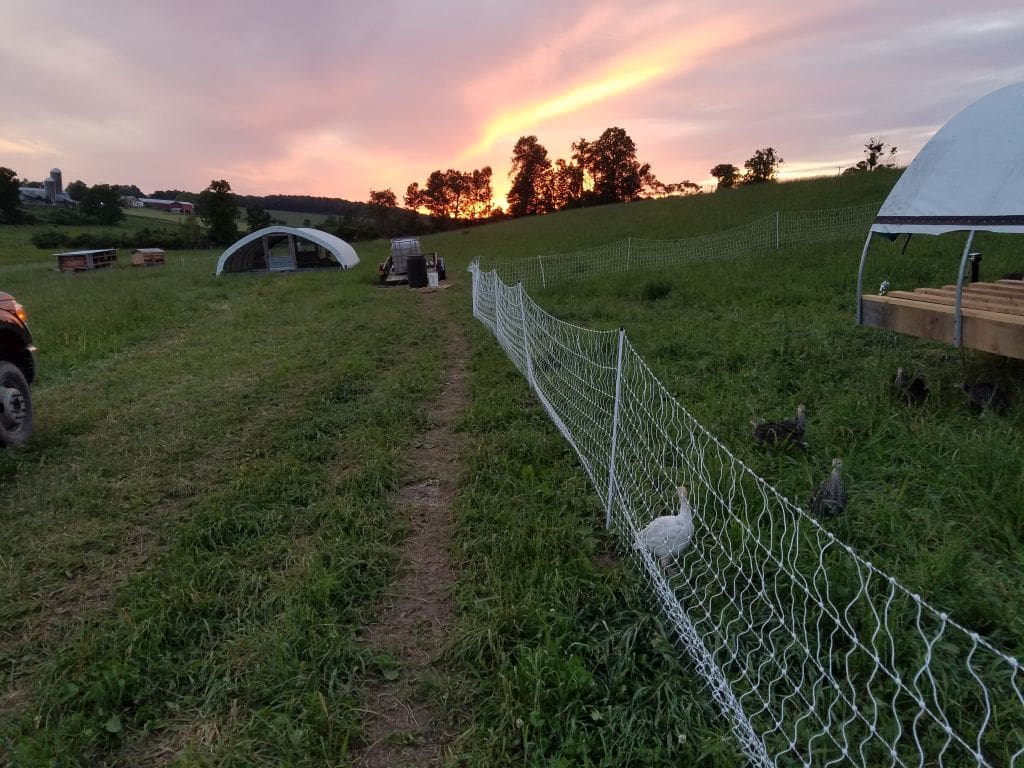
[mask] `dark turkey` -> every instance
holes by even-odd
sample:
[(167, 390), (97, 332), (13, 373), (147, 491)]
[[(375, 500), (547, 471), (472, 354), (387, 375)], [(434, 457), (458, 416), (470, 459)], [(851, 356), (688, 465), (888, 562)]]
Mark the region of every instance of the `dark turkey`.
[(897, 371), (894, 383), (894, 388), (898, 397), (911, 405), (920, 404), (928, 398), (929, 390), (925, 380), (921, 375), (907, 373), (901, 366)]
[(798, 405), (795, 418), (778, 421), (770, 421), (766, 422), (758, 421), (751, 422), (753, 435), (757, 442), (775, 447), (782, 446), (792, 443), (804, 446), (805, 420), (805, 405)]
[(1009, 409), (1010, 405), (1004, 393), (994, 384), (981, 382), (975, 383), (965, 383), (960, 383), (960, 387), (966, 393), (973, 408), (978, 411), (989, 409), (1005, 414)]
[(845, 510), (847, 502), (847, 496), (841, 475), (842, 461), (838, 458), (834, 458), (831, 474), (821, 483), (812, 496), (809, 502), (811, 513), (819, 517), (830, 517), (842, 514)]

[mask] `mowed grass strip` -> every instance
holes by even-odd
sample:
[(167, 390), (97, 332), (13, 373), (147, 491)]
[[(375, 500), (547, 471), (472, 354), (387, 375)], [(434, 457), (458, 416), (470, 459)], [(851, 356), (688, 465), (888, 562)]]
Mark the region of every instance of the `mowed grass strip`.
[[(357, 631), (390, 575), (403, 527), (386, 504), (402, 451), (424, 420), (412, 403), (436, 390), (439, 356), (429, 338), (410, 345), (407, 295), (370, 290), (357, 273), (234, 278), (210, 288), (213, 276), (182, 273), (172, 279), (177, 290), (142, 298), (141, 323), (154, 331), (149, 342), (124, 333), (127, 351), (116, 355), (118, 329), (94, 355), (68, 353), (67, 375), (43, 386), (38, 396), (39, 432), (27, 450), (1, 455), (5, 589), (0, 745), (17, 765), (143, 763), (177, 754), (215, 764), (320, 764), (340, 760), (359, 731), (359, 680), (376, 664), (356, 642)], [(77, 275), (79, 291), (123, 279), (122, 290), (146, 291), (126, 269), (105, 275)], [(156, 297), (192, 305), (191, 317), (161, 333), (152, 317), (178, 318), (177, 308)], [(73, 592), (71, 620), (56, 613), (69, 606), (60, 593)]]
[(620, 561), (612, 539), (602, 530), (603, 515), (576, 458), (536, 402), (527, 385), (483, 326), (474, 325), (469, 333), (475, 350), (471, 370), (472, 406), (463, 423), (466, 447), (453, 550), (458, 576), (456, 603), (459, 619), (448, 658), (457, 676), (450, 692), (453, 719), (463, 727), (453, 750), (453, 765), (609, 766), (741, 765), (728, 728), (711, 707), (708, 693), (666, 636), (644, 586), (626, 558)]

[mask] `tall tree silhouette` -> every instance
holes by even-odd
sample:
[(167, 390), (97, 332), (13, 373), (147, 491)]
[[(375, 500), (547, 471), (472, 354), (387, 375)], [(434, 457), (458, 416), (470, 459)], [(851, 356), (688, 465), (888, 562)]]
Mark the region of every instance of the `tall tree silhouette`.
[(509, 175), (512, 180), (512, 185), (507, 197), (509, 206), (509, 216), (516, 217), (546, 213), (552, 210), (552, 183), (553, 179), (552, 166), (546, 148), (539, 143), (536, 136), (530, 135), (519, 138), (513, 150), (511, 169)]
[(212, 180), (207, 189), (200, 193), (198, 203), (199, 215), (207, 226), (208, 236), (211, 242), (218, 244), (229, 244), (238, 238), (238, 233), (236, 221), (238, 211), (235, 197), (227, 180)]
[(756, 150), (753, 156), (744, 163), (746, 173), (742, 180), (744, 184), (769, 182), (775, 181), (779, 167), (784, 161), (771, 146), (763, 149)]

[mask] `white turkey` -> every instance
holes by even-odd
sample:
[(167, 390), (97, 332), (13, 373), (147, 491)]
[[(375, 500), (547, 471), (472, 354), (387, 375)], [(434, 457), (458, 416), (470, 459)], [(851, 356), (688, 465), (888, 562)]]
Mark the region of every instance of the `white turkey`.
[(679, 504), (676, 514), (657, 517), (640, 531), (635, 548), (647, 550), (658, 562), (661, 569), (667, 575), (670, 561), (687, 548), (691, 542), (694, 532), (693, 514), (688, 495), (688, 489), (684, 484), (677, 488)]

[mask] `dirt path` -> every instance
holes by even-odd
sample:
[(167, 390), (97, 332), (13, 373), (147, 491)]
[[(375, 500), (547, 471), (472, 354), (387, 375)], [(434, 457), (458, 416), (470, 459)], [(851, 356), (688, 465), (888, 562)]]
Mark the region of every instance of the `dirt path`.
[[(449, 551), (452, 529), (450, 506), (456, 493), (458, 438), (453, 426), (467, 403), (467, 342), (456, 321), (445, 322), (446, 360), (441, 395), (431, 408), (431, 426), (407, 458), (405, 475), (394, 503), (408, 517), (410, 532), (403, 548), (398, 579), (381, 610), (381, 622), (368, 628), (363, 641), (400, 662), (397, 679), (379, 681), (367, 693), (367, 746), (352, 754), (357, 768), (433, 767), (441, 765), (446, 753), (446, 738), (436, 696), (430, 695), (437, 677), (434, 667), (445, 644), (452, 613), (450, 590), (454, 580)], [(441, 294), (423, 294), (424, 310), (440, 309)]]

